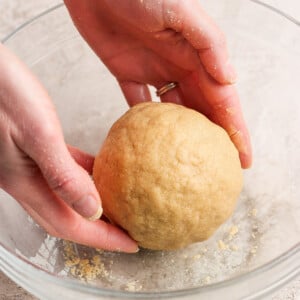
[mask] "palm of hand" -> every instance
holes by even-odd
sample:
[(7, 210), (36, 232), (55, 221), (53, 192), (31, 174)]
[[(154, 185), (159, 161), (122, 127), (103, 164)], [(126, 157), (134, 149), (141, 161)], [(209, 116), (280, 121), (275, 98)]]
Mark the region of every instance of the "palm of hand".
[(152, 100), (147, 85), (159, 88), (169, 82), (178, 82), (178, 87), (162, 96), (161, 101), (178, 103), (196, 109), (221, 126), (227, 131), (240, 153), (242, 166), (249, 167), (251, 163), (251, 149), (249, 137), (243, 118), (237, 93), (235, 88), (231, 83), (234, 76), (228, 61), (225, 42), (223, 36), (209, 18), (198, 5), (197, 1), (177, 2), (172, 6), (173, 1), (159, 1), (160, 5), (152, 1), (90, 1), (65, 1), (69, 9), (76, 26), (96, 53), (116, 77), (129, 104), (133, 105), (139, 102)]

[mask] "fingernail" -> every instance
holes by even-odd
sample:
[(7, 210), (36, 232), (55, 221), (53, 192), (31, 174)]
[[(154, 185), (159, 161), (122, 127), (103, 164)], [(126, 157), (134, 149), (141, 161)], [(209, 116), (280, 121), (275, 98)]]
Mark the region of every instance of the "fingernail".
[(130, 249), (119, 248), (114, 251), (118, 252), (122, 252), (134, 254), (139, 252), (140, 250), (141, 249), (137, 246), (136, 248)]
[(139, 249), (137, 242), (130, 237), (126, 232), (121, 229), (110, 224), (108, 224), (110, 227), (110, 234), (108, 237), (107, 243), (105, 248), (110, 250), (113, 251), (129, 253), (136, 253), (140, 250)]
[(136, 249), (132, 250), (126, 250), (119, 248), (115, 249), (115, 252), (120, 252), (121, 254), (121, 252), (133, 254), (138, 253), (140, 249), (138, 246)]
[(101, 206), (99, 206), (97, 212), (92, 216), (87, 219), (90, 221), (94, 221), (98, 220), (101, 216), (103, 212), (103, 210)]
[(102, 214), (102, 208), (98, 200), (92, 196), (90, 195), (86, 197), (85, 197), (81, 200), (77, 202), (73, 205), (74, 210), (76, 210), (79, 214), (88, 219), (92, 221), (99, 219)]

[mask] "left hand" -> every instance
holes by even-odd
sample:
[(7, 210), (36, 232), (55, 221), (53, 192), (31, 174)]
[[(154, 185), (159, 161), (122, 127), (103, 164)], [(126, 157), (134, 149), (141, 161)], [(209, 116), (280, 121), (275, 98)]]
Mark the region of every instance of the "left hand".
[(77, 28), (96, 53), (116, 77), (127, 100), (130, 105), (151, 100), (148, 84), (159, 88), (170, 82), (178, 82), (178, 87), (161, 96), (161, 101), (178, 103), (194, 109), (206, 115), (209, 119), (223, 127), (228, 133), (239, 152), (242, 167), (246, 168), (250, 167), (252, 158), (250, 139), (243, 117), (236, 88), (232, 84), (236, 78), (233, 67), (229, 64), (226, 45), (225, 37), (210, 18), (204, 11), (197, 0), (178, 1), (170, 0), (161, 0), (157, 1), (149, 0), (138, 1), (134, 0), (65, 0), (66, 5)]
[(26, 66), (14, 55), (0, 43), (0, 189), (4, 190), (17, 200), (33, 219), (51, 235), (69, 240), (92, 247), (115, 251), (134, 252), (138, 250), (137, 243), (118, 227), (98, 219), (102, 210), (98, 192), (88, 173), (91, 173), (94, 160), (92, 156), (66, 144), (64, 140), (62, 129), (54, 107), (49, 96), (44, 88)]

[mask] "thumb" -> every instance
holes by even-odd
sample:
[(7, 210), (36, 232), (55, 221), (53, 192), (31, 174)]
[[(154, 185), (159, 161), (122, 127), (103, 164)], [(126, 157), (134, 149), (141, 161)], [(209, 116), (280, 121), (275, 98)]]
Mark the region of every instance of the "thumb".
[(57, 196), (63, 200), (79, 214), (88, 219), (93, 221), (100, 218), (102, 211), (100, 197), (91, 178), (86, 170), (75, 161), (71, 154), (74, 154), (74, 147), (70, 152), (70, 146), (68, 151), (60, 130), (53, 130), (53, 132), (46, 132), (42, 129), (38, 136), (38, 143), (36, 138), (35, 142), (28, 146), (28, 139), (27, 142), (27, 152), (32, 159), (36, 162), (48, 184), (50, 188)]

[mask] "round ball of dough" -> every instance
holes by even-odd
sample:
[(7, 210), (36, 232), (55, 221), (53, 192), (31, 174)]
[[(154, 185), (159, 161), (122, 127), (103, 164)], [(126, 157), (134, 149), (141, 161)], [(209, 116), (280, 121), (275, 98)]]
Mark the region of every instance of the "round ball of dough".
[(168, 250), (181, 248), (192, 243), (205, 240), (210, 237), (219, 226), (230, 217), (235, 207), (236, 201), (242, 187), (242, 173), (238, 153), (226, 132), (197, 111), (173, 104), (147, 102), (136, 105), (121, 117), (112, 127), (95, 161), (93, 173), (94, 180), (101, 197), (105, 215), (114, 223), (124, 228), (139, 245), (145, 248), (160, 250)]

